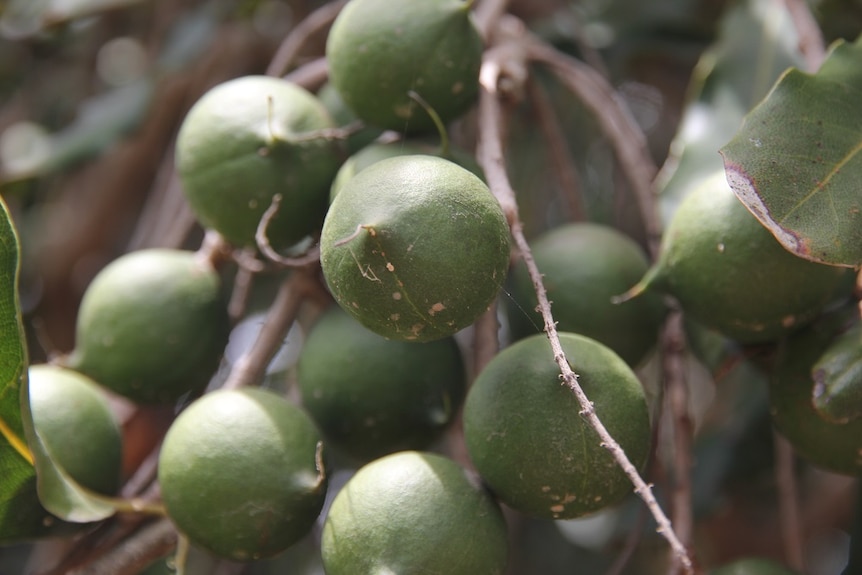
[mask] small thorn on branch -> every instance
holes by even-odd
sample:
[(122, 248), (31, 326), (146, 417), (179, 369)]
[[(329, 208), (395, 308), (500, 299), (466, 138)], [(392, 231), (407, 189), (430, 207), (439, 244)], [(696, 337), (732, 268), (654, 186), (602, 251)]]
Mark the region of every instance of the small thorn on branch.
[[(647, 485), (622, 448), (610, 434), (595, 412), (590, 401), (579, 384), (575, 372), (566, 359), (555, 325), (541, 275), (525, 237), (520, 220), (515, 193), (506, 173), (501, 130), (502, 115), (499, 89), (499, 76), (503, 67), (499, 60), (501, 53), (510, 56), (524, 53), (523, 46), (526, 38), (514, 36), (499, 41), (522, 43), (521, 48), (508, 50), (498, 44), (486, 51), (482, 66), (478, 116), (479, 127), (478, 150), (478, 160), (484, 170), (490, 189), (508, 215), (513, 238), (531, 277), (544, 321), (550, 346), (562, 377), (577, 398), (586, 419), (631, 481), (635, 489), (645, 503), (659, 526), (660, 532), (666, 539), (686, 573), (693, 573), (693, 562), (688, 551), (674, 532), (670, 521), (653, 495), (651, 487)], [(643, 173), (649, 173), (646, 183), (647, 190), (655, 171), (647, 166)]]

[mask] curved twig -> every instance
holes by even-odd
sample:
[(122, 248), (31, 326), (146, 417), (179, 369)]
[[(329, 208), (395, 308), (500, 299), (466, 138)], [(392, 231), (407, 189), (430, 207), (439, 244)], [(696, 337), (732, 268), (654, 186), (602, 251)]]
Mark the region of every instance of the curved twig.
[(326, 58), (322, 57), (311, 61), (295, 69), (283, 77), (285, 79), (310, 90), (315, 90), (321, 86), (327, 80), (328, 74), (328, 66)]
[(649, 152), (645, 136), (620, 99), (619, 95), (602, 75), (586, 64), (562, 53), (532, 35), (527, 41), (528, 58), (543, 64), (551, 70), (566, 87), (590, 109), (615, 151), (628, 181), (638, 202), (646, 230), (649, 252), (654, 259), (658, 254), (662, 231), (662, 227), (654, 198), (653, 183), (658, 169)]
[(270, 76), (283, 76), (295, 60), (301, 50), (313, 35), (329, 27), (347, 2), (346, 0), (339, 0), (334, 2), (329, 2), (312, 12), (297, 25), (286, 37), (277, 50), (266, 70), (266, 74)]
[(255, 236), (256, 243), (261, 252), (270, 260), (284, 266), (291, 267), (301, 267), (319, 261), (320, 253), (319, 246), (315, 244), (309, 248), (305, 254), (295, 257), (289, 257), (283, 256), (273, 249), (266, 234), (268, 226), (277, 213), (279, 208), (282, 197), (281, 194), (275, 194), (272, 199), (271, 204), (264, 213), (258, 225)]

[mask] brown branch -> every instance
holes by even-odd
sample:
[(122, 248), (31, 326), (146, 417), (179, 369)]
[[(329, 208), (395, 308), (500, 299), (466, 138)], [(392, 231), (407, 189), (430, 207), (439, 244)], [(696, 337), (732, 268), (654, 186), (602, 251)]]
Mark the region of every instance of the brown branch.
[(782, 436), (778, 432), (774, 432), (775, 473), (778, 495), (778, 513), (782, 540), (785, 557), (789, 567), (801, 573), (805, 571), (805, 561), (803, 553), (803, 545), (802, 524), (798, 493), (795, 472), (795, 455), (792, 445)]
[(180, 246), (185, 240), (198, 223), (197, 218), (190, 207), (183, 194), (179, 176), (175, 174), (169, 183), (168, 200), (162, 208), (163, 222), (159, 229), (154, 234), (153, 238), (158, 238), (159, 245), (172, 246)]
[(499, 341), (498, 337), (499, 323), (497, 316), (497, 305), (493, 304), (474, 324), (473, 351), (473, 359), (471, 368), (471, 372), (474, 376), (481, 372), (485, 365), (496, 355), (499, 350)]
[(601, 445), (607, 449), (634, 485), (634, 490), (644, 501), (658, 524), (658, 530), (669, 543), (687, 573), (693, 573), (693, 564), (687, 550), (674, 531), (670, 521), (656, 500), (649, 485), (645, 482), (622, 448), (610, 434), (596, 414), (594, 407), (578, 383), (578, 377), (569, 365), (558, 335), (541, 275), (525, 238), (519, 215), (515, 194), (506, 174), (500, 130), (501, 110), (497, 89), (499, 80), (498, 71), (502, 69), (501, 63), (493, 61), (494, 49), (486, 53), (486, 60), (483, 64), (479, 102), (479, 136), (478, 159), (485, 172), (490, 188), (500, 203), (509, 222), (512, 235), (526, 265), (533, 283), (554, 359), (559, 368), (564, 382), (571, 390), (581, 406), (581, 414), (600, 437)]
[(655, 201), (652, 185), (658, 169), (649, 152), (645, 135), (632, 117), (618, 94), (602, 75), (586, 64), (562, 53), (535, 37), (528, 39), (528, 55), (531, 60), (541, 63), (548, 67), (569, 90), (580, 99), (591, 112), (614, 149), (620, 164), (639, 205), (647, 235), (649, 253), (653, 258), (657, 256), (661, 239), (662, 227)]
[(505, 12), (508, 4), (508, 0), (480, 0), (474, 12), (474, 20), (481, 37), (488, 43), (491, 39), (492, 31), (496, 28), (496, 24)]
[(169, 554), (176, 545), (177, 533), (172, 523), (167, 519), (160, 519), (148, 525), (142, 529), (133, 537), (116, 546), (106, 554), (83, 569), (72, 572), (72, 575), (136, 575), (154, 561)]
[(312, 36), (328, 28), (346, 3), (346, 0), (340, 0), (327, 3), (312, 12), (291, 30), (277, 50), (266, 70), (266, 74), (270, 76), (281, 76), (287, 73), (300, 52)]
[(634, 526), (629, 533), (621, 550), (617, 553), (614, 561), (604, 575), (622, 575), (628, 564), (634, 556), (637, 549), (641, 542), (648, 515), (644, 507), (639, 507)]
[(233, 366), (222, 388), (228, 389), (237, 388), (258, 383), (265, 375), (267, 367), (282, 345), (289, 330), (309, 289), (306, 285), (311, 281), (307, 276), (308, 270), (298, 268), (282, 284), (268, 312), (263, 325), (254, 344)]
[(212, 266), (213, 268), (218, 269), (225, 263), (232, 259), (232, 249), (229, 243), (217, 232), (213, 230), (207, 230), (204, 235), (201, 245), (195, 255), (198, 261), (205, 262)]
[(243, 266), (239, 266), (234, 277), (233, 285), (227, 307), (231, 325), (235, 325), (242, 318), (246, 311), (248, 302), (255, 277), (255, 273)]
[(535, 77), (528, 78), (527, 85), (528, 95), (538, 118), (540, 127), (547, 143), (547, 147), (556, 177), (569, 211), (568, 216), (570, 220), (579, 221), (586, 219), (586, 215), (581, 194), (582, 187), (579, 175), (572, 161), (572, 155), (558, 116), (546, 91)]
[(799, 38), (798, 47), (806, 62), (806, 67), (809, 72), (816, 72), (819, 68), (826, 56), (826, 47), (821, 29), (810, 9), (809, 4), (804, 0), (784, 0), (785, 6), (792, 19)]
[[(194, 223), (194, 216), (191, 216), (191, 224), (188, 223), (190, 210), (183, 196), (180, 182), (175, 167), (175, 142), (164, 153), (148, 198), (141, 210), (127, 247), (129, 251), (158, 246), (165, 247), (175, 247), (181, 245), (183, 239)], [(176, 222), (181, 222), (186, 229), (181, 238), (179, 233), (168, 234), (167, 230)]]
[(295, 69), (288, 74), (283, 78), (307, 89), (314, 91), (327, 81), (328, 73), (328, 65), (326, 59), (322, 57), (311, 61)]
[[(664, 382), (669, 410), (672, 420), (674, 469), (671, 497), (672, 521), (682, 544), (689, 548), (692, 544), (694, 524), (692, 505), (692, 487), (690, 474), (693, 465), (691, 451), (692, 447), (693, 427), (689, 411), (689, 395), (685, 377), (684, 367), (685, 335), (683, 329), (681, 312), (675, 311), (670, 314), (665, 324), (661, 340)], [(670, 573), (677, 574), (681, 568), (674, 552), (671, 562)]]

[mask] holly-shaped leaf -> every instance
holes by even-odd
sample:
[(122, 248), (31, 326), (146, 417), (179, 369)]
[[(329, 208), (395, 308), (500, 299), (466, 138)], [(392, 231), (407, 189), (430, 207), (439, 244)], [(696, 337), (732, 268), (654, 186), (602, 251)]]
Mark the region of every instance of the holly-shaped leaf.
[(806, 259), (831, 265), (856, 266), (862, 264), (862, 118), (862, 37), (853, 44), (840, 41), (833, 45), (827, 58), (816, 74), (808, 74), (794, 68), (783, 74), (766, 99), (751, 112), (736, 135), (722, 150), (728, 179), (736, 194), (788, 250)]
[(65, 471), (55, 464), (33, 427), (28, 398), (27, 373), (28, 361), (18, 296), (18, 282), (20, 251), (17, 235), (6, 205), (0, 197), (0, 542), (29, 539), (55, 533), (58, 526), (62, 527), (59, 517), (71, 522), (89, 522), (102, 519), (113, 514), (115, 509), (111, 500), (93, 495), (79, 486), (66, 475)]

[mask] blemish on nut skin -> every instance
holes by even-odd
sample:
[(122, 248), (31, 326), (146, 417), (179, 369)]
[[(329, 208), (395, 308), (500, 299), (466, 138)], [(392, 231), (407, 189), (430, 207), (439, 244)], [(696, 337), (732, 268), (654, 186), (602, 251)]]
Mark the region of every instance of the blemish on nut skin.
[(392, 298), (397, 301), (398, 301), (402, 299), (402, 294), (399, 292), (395, 292), (392, 294)]
[(360, 306), (359, 306), (357, 302), (352, 302), (351, 304), (353, 308), (359, 309)]
[(265, 157), (269, 156), (270, 152), (269, 148), (265, 147), (262, 147), (258, 148), (257, 153), (260, 157)]
[(715, 247), (717, 247), (717, 251), (720, 253), (724, 253), (725, 249), (725, 245), (724, 243), (720, 243)]
[(563, 505), (559, 505), (559, 504), (550, 507), (550, 511), (556, 514), (561, 513), (565, 510), (565, 506)]
[(413, 107), (412, 102), (401, 106), (396, 106), (393, 110), (396, 116), (400, 118), (408, 119), (412, 117), (413, 111)]
[(787, 316), (783, 317), (781, 322), (783, 327), (788, 328), (793, 326), (796, 322), (796, 317), (791, 315), (792, 316)]
[(387, 262), (386, 265), (387, 270), (391, 272), (394, 272), (395, 268), (393, 264), (390, 263), (392, 262)]
[(452, 87), (451, 91), (453, 95), (456, 95), (461, 93), (464, 89), (464, 84), (461, 82), (456, 82)]
[(390, 315), (390, 319), (393, 321), (398, 321), (400, 318), (400, 314), (396, 313)]
[(250, 209), (256, 209), (258, 205), (258, 201), (253, 199), (248, 202), (248, 205)]
[(542, 492), (546, 493), (550, 491), (551, 489), (551, 487), (549, 486), (542, 486), (541, 488)]
[(439, 302), (435, 303), (435, 305), (434, 303), (428, 311), (428, 314), (432, 316), (433, 316), (442, 311), (446, 309), (445, 305)]

